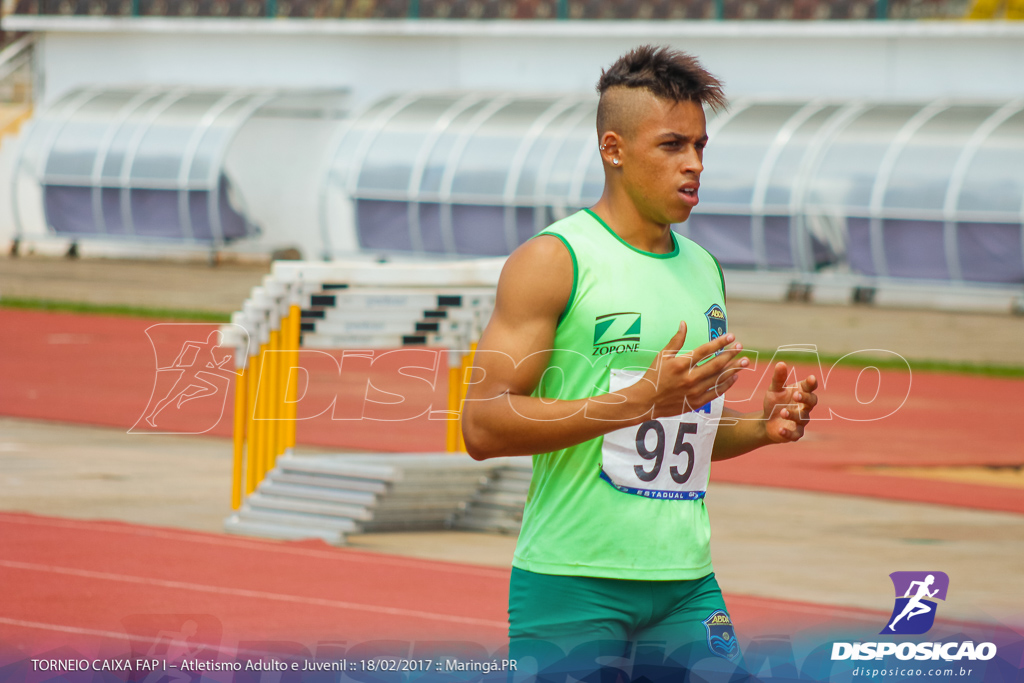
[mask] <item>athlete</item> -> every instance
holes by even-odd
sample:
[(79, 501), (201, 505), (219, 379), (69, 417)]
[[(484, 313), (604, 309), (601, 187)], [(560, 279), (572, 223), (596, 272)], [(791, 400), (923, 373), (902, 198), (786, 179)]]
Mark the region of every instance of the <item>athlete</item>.
[(723, 396), (748, 362), (727, 326), (724, 278), (716, 260), (700, 246), (672, 232), (671, 225), (684, 222), (697, 204), (707, 134), (704, 105), (716, 109), (726, 105), (720, 82), (688, 54), (644, 45), (619, 58), (600, 78), (596, 132), (606, 179), (603, 194), (594, 206), (553, 224), (511, 254), (500, 276), (495, 310), (480, 341), (464, 413), (463, 431), (468, 452), (476, 459), (532, 454), (534, 471), (513, 563), (509, 604), (511, 650), (520, 653), (554, 642), (565, 652), (599, 643), (661, 641), (678, 662), (738, 662), (740, 653), (710, 559), (710, 529), (704, 499), (711, 461), (732, 458), (762, 446), (800, 440), (816, 401), (814, 376), (786, 386), (789, 366), (777, 363), (761, 411), (744, 415), (723, 406)]

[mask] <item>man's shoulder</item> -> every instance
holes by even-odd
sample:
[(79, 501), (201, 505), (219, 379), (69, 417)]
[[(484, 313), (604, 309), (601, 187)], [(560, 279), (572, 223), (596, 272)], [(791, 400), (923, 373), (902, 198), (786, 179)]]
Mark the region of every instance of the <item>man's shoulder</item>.
[(576, 286), (577, 266), (575, 254), (564, 237), (558, 233), (542, 232), (517, 248), (507, 259), (498, 282), (498, 306), (504, 310), (523, 309), (523, 313), (529, 314), (551, 315), (557, 318), (566, 310)]
[(505, 271), (529, 271), (543, 265), (552, 265), (564, 260), (568, 262), (573, 256), (572, 247), (568, 244), (567, 237), (561, 232), (544, 230), (518, 247), (509, 257), (505, 265)]
[(587, 210), (580, 210), (553, 223), (539, 233), (538, 236), (547, 234), (567, 236), (572, 236), (581, 232), (591, 230), (594, 226), (595, 222)]
[(577, 250), (583, 244), (582, 240), (593, 230), (594, 220), (586, 210), (581, 210), (553, 223), (520, 246), (513, 254), (534, 265), (549, 264), (555, 261), (571, 264), (574, 285), (578, 275)]
[(719, 261), (709, 250), (698, 243), (676, 232), (675, 237), (678, 246), (681, 252), (690, 252), (692, 258), (704, 264), (708, 271), (716, 274), (721, 285), (723, 296), (726, 290), (724, 272)]

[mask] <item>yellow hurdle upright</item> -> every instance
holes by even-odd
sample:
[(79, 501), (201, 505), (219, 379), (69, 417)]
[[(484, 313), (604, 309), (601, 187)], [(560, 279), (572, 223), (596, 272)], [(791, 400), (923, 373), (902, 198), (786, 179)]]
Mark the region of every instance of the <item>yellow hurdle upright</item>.
[(266, 412), (267, 446), (264, 452), (264, 474), (273, 469), (277, 454), (277, 432), (279, 428), (278, 416), (279, 394), (278, 368), (280, 359), (279, 349), (280, 341), (280, 331), (272, 329), (269, 334), (265, 375), (267, 379)]
[(290, 318), (286, 315), (280, 320), (280, 330), (278, 340), (278, 351), (276, 355), (275, 381), (277, 386), (275, 405), (275, 418), (274, 463), (285, 451), (285, 443), (287, 436), (287, 411), (286, 400), (290, 359), (289, 339), (290, 335)]
[(246, 384), (246, 368), (244, 364), (236, 373), (233, 432), (233, 465), (231, 501), (233, 509), (237, 510), (241, 505), (243, 487), (243, 472), (247, 407), (248, 403), (248, 394)]
[(470, 345), (470, 351), (463, 359), (459, 369), (460, 375), (458, 384), (459, 396), (459, 402), (457, 408), (459, 412), (459, 418), (457, 423), (457, 451), (461, 452), (465, 452), (466, 448), (462, 430), (462, 412), (464, 408), (464, 402), (468, 392), (469, 380), (472, 378), (468, 376), (473, 366), (477, 344), (475, 342)]
[(255, 489), (258, 483), (258, 451), (259, 445), (256, 415), (256, 405), (257, 393), (260, 376), (260, 356), (258, 352), (248, 358), (248, 376), (246, 384), (246, 407), (245, 416), (247, 431), (246, 466), (246, 477), (245, 496), (251, 494)]
[(256, 485), (258, 486), (267, 472), (266, 465), (269, 460), (267, 453), (269, 449), (268, 436), (268, 398), (267, 393), (269, 392), (268, 371), (269, 361), (267, 351), (268, 344), (261, 344), (260, 348), (259, 373), (259, 378), (257, 390), (255, 418), (256, 422)]
[[(301, 307), (297, 304), (291, 304), (288, 319), (289, 319), (287, 347), (289, 351), (286, 371), (287, 375), (286, 380), (287, 393), (286, 398), (285, 450), (294, 449), (296, 442), (298, 386), (299, 378), (299, 349), (301, 329)], [(292, 373), (293, 367), (295, 369), (293, 382)]]
[(455, 353), (450, 351), (449, 355), (447, 408), (448, 416), (446, 423), (446, 452), (456, 452), (459, 446), (461, 426), (460, 404), (461, 384), (461, 375), (463, 371), (462, 359), (458, 358), (456, 363)]

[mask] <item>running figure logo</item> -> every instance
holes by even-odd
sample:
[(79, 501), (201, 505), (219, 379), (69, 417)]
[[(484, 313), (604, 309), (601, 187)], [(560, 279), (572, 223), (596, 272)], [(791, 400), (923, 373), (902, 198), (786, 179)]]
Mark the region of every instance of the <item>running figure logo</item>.
[[(225, 345), (227, 335), (215, 325), (201, 324), (160, 323), (145, 330), (154, 350), (156, 372), (152, 394), (140, 418), (130, 431), (144, 430), (150, 433), (206, 433), (219, 423), (225, 411), (230, 388), (236, 372), (233, 361), (235, 344)], [(224, 325), (236, 337), (247, 343), (244, 330), (233, 325)]]
[(936, 599), (945, 600), (948, 591), (949, 579), (945, 573), (936, 571), (929, 572), (895, 572), (890, 575), (896, 594), (895, 605), (887, 626), (879, 633), (884, 634), (902, 634), (906, 635), (923, 634), (932, 628), (936, 614)]
[(178, 356), (172, 364), (158, 370), (178, 370), (182, 371), (166, 395), (156, 405), (146, 417), (146, 422), (152, 427), (157, 427), (155, 419), (160, 412), (173, 402), (177, 401), (177, 408), (181, 408), (185, 401), (215, 395), (218, 391), (218, 386), (202, 375), (220, 375), (229, 377), (232, 370), (224, 367), (233, 359), (230, 353), (222, 354), (222, 358), (218, 359), (215, 352), (220, 347), (221, 333), (217, 330), (213, 330), (205, 341), (187, 341)]
[[(122, 623), (131, 647), (130, 657), (136, 672), (150, 672), (146, 674), (140, 673), (126, 679), (116, 678), (137, 683), (189, 683), (194, 678), (189, 671), (179, 668), (183, 662), (208, 662), (226, 659), (234, 653), (234, 647), (229, 650), (220, 646), (223, 629), (220, 621), (212, 615), (200, 614), (137, 614), (124, 617)], [(203, 681), (215, 680), (207, 677), (199, 677)], [(111, 677), (103, 680), (115, 680)]]

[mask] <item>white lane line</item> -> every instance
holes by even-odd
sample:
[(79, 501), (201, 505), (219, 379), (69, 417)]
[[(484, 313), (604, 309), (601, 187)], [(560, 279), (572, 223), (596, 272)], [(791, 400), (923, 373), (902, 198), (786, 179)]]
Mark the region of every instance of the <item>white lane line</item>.
[(373, 554), (368, 551), (343, 549), (336, 551), (293, 548), (279, 545), (271, 541), (250, 541), (212, 534), (206, 535), (196, 533), (165, 531), (127, 524), (123, 525), (70, 520), (58, 520), (42, 517), (11, 516), (0, 512), (0, 523), (11, 523), (124, 534), (143, 537), (158, 538), (226, 547), (255, 550), (279, 554), (318, 558), (368, 564), (397, 566), (473, 575), (507, 580), (508, 572), (502, 569), (466, 565), (438, 560), (421, 560), (384, 554)]
[(842, 616), (847, 619), (870, 622), (875, 622), (886, 616), (880, 611), (874, 614), (858, 611), (854, 608), (848, 608), (841, 606), (817, 605), (761, 598), (750, 596), (732, 594), (726, 593), (730, 599), (734, 599), (763, 608), (768, 608), (775, 612), (794, 612), (812, 615), (832, 617)]
[[(135, 642), (142, 642), (154, 644), (167, 643), (166, 636), (157, 638), (142, 635), (48, 623), (22, 620), (5, 617), (0, 617), (0, 625), (7, 625), (16, 627), (50, 631), (61, 633), (91, 636)], [(268, 653), (251, 650), (244, 650), (206, 643), (200, 643), (203, 650), (213, 650), (228, 657), (249, 654), (263, 656)]]
[(142, 577), (6, 560), (0, 560), (0, 567), (30, 571), (42, 572), (93, 579), (206, 593), (269, 600), (273, 601), (333, 608), (421, 619), (502, 629), (507, 629), (507, 623), (483, 619), (392, 607), (268, 592)]
[(166, 641), (166, 637), (161, 639), (138, 635), (134, 635), (117, 632), (38, 622), (19, 620), (0, 616), (0, 624), (4, 624), (24, 628), (28, 628), (80, 635), (85, 635), (116, 639), (154, 643)]
[[(754, 603), (763, 608), (769, 608), (775, 613), (783, 611), (789, 611), (834, 618), (844, 618), (871, 623), (880, 623), (880, 620), (888, 618), (889, 614), (885, 612), (856, 607), (790, 602), (785, 599), (760, 598), (753, 596), (734, 594), (727, 594), (727, 604), (730, 599), (743, 600), (749, 604)], [(958, 629), (970, 628), (989, 629), (993, 627), (992, 623), (970, 620), (936, 618), (935, 623)], [(785, 603), (780, 607), (779, 602)]]

